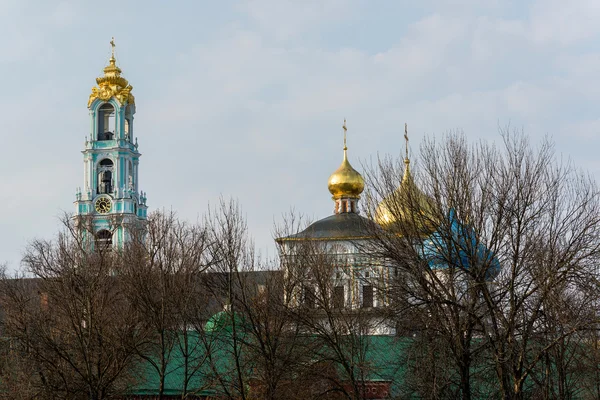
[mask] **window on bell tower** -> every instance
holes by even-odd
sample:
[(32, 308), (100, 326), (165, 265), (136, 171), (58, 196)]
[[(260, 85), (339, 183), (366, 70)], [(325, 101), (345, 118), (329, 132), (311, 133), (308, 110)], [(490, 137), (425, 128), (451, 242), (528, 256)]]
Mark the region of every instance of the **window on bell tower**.
[(113, 233), (108, 230), (101, 230), (96, 234), (95, 243), (95, 247), (97, 251), (100, 251), (109, 249), (112, 245), (112, 234)]
[(100, 108), (98, 114), (98, 140), (101, 141), (106, 140), (110, 140), (114, 139), (115, 135), (115, 110), (113, 106), (108, 103), (104, 103)]
[(125, 136), (127, 140), (130, 140), (130, 124), (129, 119), (125, 119)]
[(104, 159), (100, 161), (98, 168), (98, 172), (97, 176), (98, 182), (97, 194), (108, 194), (112, 193), (113, 189), (112, 179), (113, 171), (113, 164), (112, 160), (108, 159)]
[(136, 190), (135, 189), (134, 180), (133, 168), (133, 165), (131, 161), (129, 161), (128, 164), (128, 189), (132, 191)]
[(124, 118), (124, 137), (126, 141), (132, 142), (132, 123), (134, 110), (133, 112), (133, 106), (130, 104), (126, 106)]

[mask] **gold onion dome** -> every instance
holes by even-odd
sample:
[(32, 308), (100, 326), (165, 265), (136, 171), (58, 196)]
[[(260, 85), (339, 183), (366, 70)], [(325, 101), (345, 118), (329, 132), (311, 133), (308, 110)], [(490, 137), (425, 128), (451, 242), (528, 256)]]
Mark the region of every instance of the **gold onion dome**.
[(113, 97), (114, 97), (122, 104), (134, 104), (135, 100), (131, 92), (133, 88), (121, 74), (122, 70), (116, 65), (114, 37), (110, 42), (112, 49), (111, 56), (109, 60), (109, 65), (103, 69), (104, 75), (95, 79), (98, 86), (93, 87), (88, 102), (88, 108), (96, 98), (106, 101)]
[(364, 179), (350, 164), (347, 157), (346, 134), (346, 124), (344, 120), (343, 130), (344, 128), (344, 149), (343, 160), (340, 166), (328, 179), (328, 188), (334, 199), (339, 199), (344, 197), (353, 198), (358, 198), (364, 189)]
[(116, 60), (113, 54), (109, 60), (109, 65), (103, 68), (104, 76), (98, 77), (96, 81), (98, 85), (109, 84), (118, 85), (122, 87), (128, 86), (128, 81), (123, 77), (121, 75), (122, 70), (116, 65)]
[(420, 190), (414, 181), (410, 171), (410, 162), (408, 158), (408, 138), (406, 133), (405, 138), (407, 142), (407, 155), (404, 161), (405, 165), (404, 173), (399, 187), (391, 194), (382, 200), (378, 205), (375, 211), (375, 222), (387, 229), (396, 229), (402, 232), (404, 230), (417, 231), (414, 233), (425, 235), (433, 233), (438, 225), (433, 210), (433, 200)]

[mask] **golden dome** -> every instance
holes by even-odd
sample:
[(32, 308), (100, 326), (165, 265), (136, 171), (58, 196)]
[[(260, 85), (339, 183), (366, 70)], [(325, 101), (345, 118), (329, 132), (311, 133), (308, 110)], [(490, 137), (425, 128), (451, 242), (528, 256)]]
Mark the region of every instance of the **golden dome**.
[(347, 158), (347, 148), (344, 146), (344, 155), (343, 160), (340, 166), (328, 179), (328, 188), (334, 199), (338, 199), (343, 197), (358, 198), (364, 189), (364, 179), (350, 164)]
[(344, 131), (344, 145), (343, 149), (344, 153), (342, 164), (340, 166), (328, 179), (328, 188), (334, 199), (335, 200), (345, 197), (358, 199), (364, 188), (364, 179), (350, 164), (347, 158), (346, 133), (347, 133), (346, 121), (344, 118), (344, 123), (342, 127)]
[(103, 68), (104, 76), (98, 77), (96, 81), (98, 85), (109, 84), (117, 85), (123, 87), (128, 87), (128, 81), (123, 77), (121, 75), (122, 70), (116, 65), (116, 60), (113, 54), (109, 60), (109, 65)]
[(434, 232), (437, 227), (436, 219), (433, 214), (432, 199), (423, 193), (415, 184), (410, 171), (409, 160), (405, 158), (405, 169), (401, 184), (393, 193), (380, 202), (376, 209), (374, 217), (376, 222), (384, 228), (392, 228), (398, 224), (402, 224), (404, 229), (412, 227), (420, 234), (430, 234)]
[(122, 104), (132, 104), (136, 103), (134, 97), (131, 93), (132, 87), (125, 78), (121, 76), (121, 70), (116, 64), (114, 49), (115, 48), (114, 37), (110, 43), (112, 47), (112, 51), (108, 66), (103, 69), (104, 75), (96, 79), (97, 84), (98, 86), (93, 87), (88, 102), (88, 108), (96, 98), (106, 101), (113, 97), (114, 97)]

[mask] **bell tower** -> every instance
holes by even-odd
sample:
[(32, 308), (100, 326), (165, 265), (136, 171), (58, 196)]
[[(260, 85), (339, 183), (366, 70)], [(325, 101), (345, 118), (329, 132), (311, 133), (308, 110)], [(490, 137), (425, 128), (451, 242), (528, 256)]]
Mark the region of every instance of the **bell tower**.
[(84, 166), (84, 185), (76, 190), (75, 217), (81, 217), (90, 223), (89, 231), (93, 232), (95, 247), (121, 247), (128, 239), (127, 225), (146, 220), (147, 215), (146, 194), (139, 190), (138, 169), (140, 155), (136, 137), (134, 141), (134, 127), (135, 101), (130, 83), (121, 75), (121, 69), (116, 65), (114, 37), (111, 41), (111, 55), (108, 66), (103, 69), (104, 74), (96, 79), (97, 86), (93, 87), (88, 102), (90, 121), (90, 134), (86, 138), (83, 152)]

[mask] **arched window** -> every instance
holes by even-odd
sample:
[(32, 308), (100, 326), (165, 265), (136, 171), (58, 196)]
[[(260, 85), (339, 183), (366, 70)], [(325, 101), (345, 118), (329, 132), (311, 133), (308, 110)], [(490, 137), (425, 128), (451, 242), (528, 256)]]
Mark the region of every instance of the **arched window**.
[(128, 189), (132, 191), (136, 190), (135, 189), (134, 176), (133, 165), (131, 161), (129, 161), (128, 164)]
[(104, 159), (99, 162), (97, 174), (98, 174), (98, 181), (97, 194), (108, 194), (112, 193), (113, 189), (112, 179), (113, 171), (113, 164), (112, 160), (108, 159)]
[(104, 103), (100, 108), (98, 112), (98, 140), (101, 141), (106, 140), (110, 140), (114, 139), (115, 133), (115, 110), (113, 106), (108, 103)]
[(125, 121), (125, 135), (126, 139), (130, 141), (130, 123), (129, 119), (126, 118)]
[(103, 250), (110, 249), (112, 245), (112, 234), (113, 233), (108, 230), (101, 230), (97, 232), (95, 240), (95, 249), (98, 250)]
[(132, 123), (133, 119), (134, 107), (130, 104), (126, 107), (125, 111), (124, 132), (125, 139), (132, 143), (133, 143), (133, 138)]

